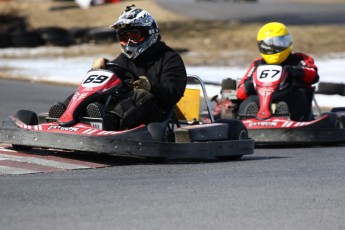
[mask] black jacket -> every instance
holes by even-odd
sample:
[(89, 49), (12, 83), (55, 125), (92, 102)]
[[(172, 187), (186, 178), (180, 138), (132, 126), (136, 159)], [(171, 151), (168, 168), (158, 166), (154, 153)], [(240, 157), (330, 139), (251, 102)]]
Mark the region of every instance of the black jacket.
[[(151, 92), (154, 96), (159, 107), (165, 110), (169, 110), (182, 98), (185, 88), (187, 79), (185, 66), (179, 54), (174, 51), (163, 42), (159, 41), (149, 48), (133, 60), (128, 59), (124, 54), (120, 54), (114, 61), (120, 65), (133, 71), (138, 76), (146, 76), (149, 80), (151, 84)], [(127, 82), (133, 80), (132, 75), (127, 72), (119, 71), (123, 73), (119, 74), (123, 81)]]

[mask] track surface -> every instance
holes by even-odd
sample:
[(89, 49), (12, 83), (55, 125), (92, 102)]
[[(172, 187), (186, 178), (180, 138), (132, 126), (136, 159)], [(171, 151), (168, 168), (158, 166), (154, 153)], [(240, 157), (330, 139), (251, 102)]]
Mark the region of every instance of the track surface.
[[(254, 229), (258, 230), (295, 229), (313, 230), (318, 229), (345, 229), (344, 215), (345, 211), (345, 147), (325, 147), (282, 149), (256, 149), (255, 154), (233, 162), (170, 162), (163, 164), (152, 164), (135, 159), (128, 159), (97, 155), (79, 154), (57, 151), (35, 150), (27, 152), (15, 152), (8, 146), (0, 145), (0, 228), (4, 230), (27, 229), (167, 229), (177, 230), (182, 229)], [(262, 0), (257, 4), (231, 4), (220, 0), (216, 3), (198, 3), (193, 0), (180, 0), (170, 1), (156, 0), (163, 6), (194, 18), (236, 20), (247, 22), (263, 22), (276, 20), (288, 23), (308, 24), (313, 23), (345, 23), (345, 4), (319, 4), (307, 5), (278, 0)], [(0, 116), (1, 120), (21, 109), (28, 109), (37, 112), (47, 111), (52, 104), (73, 92), (74, 88), (0, 80)]]
[[(345, 229), (343, 217), (345, 210), (345, 147), (329, 147), (282, 149), (256, 149), (255, 154), (233, 162), (170, 162), (163, 164), (152, 164), (142, 161), (105, 156), (52, 152), (45, 150), (17, 153), (2, 145), (0, 149), (0, 165), (10, 167), (17, 172), (0, 176), (0, 227), (5, 230), (10, 229), (138, 229), (276, 229)], [(21, 108), (31, 109), (37, 112), (46, 111), (52, 103), (63, 98), (75, 89), (71, 88), (33, 84), (22, 82), (0, 80), (0, 89), (1, 119)], [(22, 172), (33, 165), (41, 167), (35, 172)], [(73, 166), (68, 168), (61, 167), (61, 162), (66, 165)], [(56, 168), (57, 161), (61, 170), (52, 170)]]
[(239, 3), (223, 0), (204, 1), (200, 0), (176, 0), (172, 1), (160, 0), (154, 0), (159, 4), (164, 7), (175, 12), (188, 17), (207, 20), (231, 20), (243, 22), (268, 23), (266, 22), (277, 21), (288, 24), (345, 24), (345, 3), (319, 4), (310, 4), (305, 3), (289, 2), (289, 0), (258, 0), (258, 3)]

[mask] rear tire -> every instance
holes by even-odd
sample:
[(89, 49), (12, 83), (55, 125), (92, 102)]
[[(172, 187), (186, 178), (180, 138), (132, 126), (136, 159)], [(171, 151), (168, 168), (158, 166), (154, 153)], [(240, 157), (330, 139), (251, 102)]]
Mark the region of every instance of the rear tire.
[[(240, 120), (230, 119), (222, 119), (215, 121), (218, 123), (227, 123), (229, 126), (228, 136), (229, 140), (239, 140), (248, 139), (248, 132), (246, 126)], [(217, 157), (218, 159), (226, 161), (233, 161), (241, 159), (243, 155), (231, 155), (227, 156), (223, 156)]]

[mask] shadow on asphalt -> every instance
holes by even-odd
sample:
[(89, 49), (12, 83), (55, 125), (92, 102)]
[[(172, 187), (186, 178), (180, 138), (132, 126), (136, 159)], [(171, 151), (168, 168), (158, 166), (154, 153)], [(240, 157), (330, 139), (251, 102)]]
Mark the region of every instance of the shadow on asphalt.
[[(250, 155), (246, 155), (239, 159), (234, 158), (230, 157), (226, 157), (219, 159), (176, 159), (152, 158), (142, 158), (136, 157), (118, 156), (106, 154), (83, 152), (65, 151), (63, 150), (49, 149), (34, 148), (30, 150), (20, 151), (20, 152), (31, 155), (33, 157), (37, 156), (42, 157), (57, 157), (67, 159), (77, 160), (87, 162), (102, 164), (110, 166), (144, 165), (159, 164), (200, 164), (213, 163), (238, 162), (253, 161), (262, 160), (283, 159), (289, 157), (279, 156), (260, 156)], [(13, 150), (13, 147), (5, 147), (8, 149)]]

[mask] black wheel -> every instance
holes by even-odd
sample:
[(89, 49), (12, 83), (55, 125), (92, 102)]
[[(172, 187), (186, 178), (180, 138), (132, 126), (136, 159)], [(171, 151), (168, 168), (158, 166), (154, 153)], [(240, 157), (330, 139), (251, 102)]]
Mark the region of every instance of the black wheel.
[(238, 111), (239, 115), (243, 115), (247, 117), (250, 116), (255, 116), (257, 111), (259, 107), (259, 100), (257, 95), (250, 95), (246, 100), (242, 101), (239, 105)]
[(342, 115), (338, 117), (339, 123), (339, 127), (341, 128), (345, 128), (345, 116), (343, 115)]
[(95, 29), (90, 29), (88, 32), (88, 36), (90, 37), (90, 41), (91, 41), (97, 44), (106, 43), (112, 43), (115, 41), (117, 41), (117, 35), (115, 30), (108, 28), (93, 28)]
[(88, 34), (88, 29), (86, 28), (73, 28), (69, 30), (69, 32), (70, 34), (74, 44), (79, 44), (88, 43), (90, 40), (90, 38)]
[(12, 45), (12, 43), (10, 35), (6, 33), (0, 32), (0, 48), (4, 48), (11, 47)]
[[(31, 111), (27, 110), (19, 110), (15, 115), (16, 117), (24, 123), (28, 125), (34, 125), (38, 124), (38, 118), (37, 114)], [(12, 145), (15, 150), (28, 150), (32, 149), (32, 146), (20, 145), (14, 144)]]
[(248, 139), (248, 132), (246, 126), (240, 120), (230, 119), (221, 119), (216, 122), (218, 123), (226, 123), (229, 125), (229, 129), (228, 138), (231, 140), (237, 140)]
[(322, 127), (331, 128), (339, 128), (341, 127), (341, 123), (340, 123), (341, 121), (339, 117), (336, 113), (332, 112), (327, 112), (325, 113), (321, 113), (321, 116), (326, 115), (328, 115), (327, 119), (322, 123)]
[(8, 33), (14, 32), (17, 31), (25, 31), (27, 28), (27, 22), (25, 18), (25, 17), (20, 16), (16, 16), (12, 13), (5, 13), (0, 15), (1, 32)]
[[(226, 123), (229, 125), (229, 129), (228, 136), (229, 140), (239, 140), (248, 139), (248, 133), (247, 129), (244, 124), (240, 120), (230, 119), (220, 119), (215, 122), (220, 123)], [(239, 160), (244, 155), (230, 155), (228, 156), (222, 156), (218, 157), (219, 159), (224, 160)]]
[(20, 31), (22, 32), (16, 32), (11, 34), (11, 40), (14, 47), (37, 47), (41, 46), (45, 44), (44, 42), (38, 33), (34, 32), (24, 31)]
[(318, 89), (316, 93), (320, 94), (331, 95), (337, 94), (343, 96), (345, 96), (344, 89), (344, 84), (340, 83), (332, 83), (320, 82), (318, 86)]
[(57, 27), (46, 27), (44, 28), (36, 29), (35, 32), (38, 33), (45, 42), (47, 45), (58, 46), (68, 46), (73, 44), (73, 42), (70, 33), (65, 29)]

